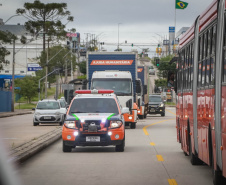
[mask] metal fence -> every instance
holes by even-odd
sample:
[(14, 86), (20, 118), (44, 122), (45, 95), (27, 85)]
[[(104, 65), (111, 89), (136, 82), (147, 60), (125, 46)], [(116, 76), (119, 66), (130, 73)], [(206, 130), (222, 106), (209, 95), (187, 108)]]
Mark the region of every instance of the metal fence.
[(8, 90), (1, 88), (0, 89), (0, 112), (11, 112), (12, 96), (12, 92)]

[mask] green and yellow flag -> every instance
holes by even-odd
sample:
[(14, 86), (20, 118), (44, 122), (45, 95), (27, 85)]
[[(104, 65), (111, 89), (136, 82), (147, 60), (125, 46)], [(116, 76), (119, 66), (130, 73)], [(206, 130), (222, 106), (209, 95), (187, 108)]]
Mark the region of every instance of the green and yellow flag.
[(176, 0), (176, 1), (175, 5), (176, 9), (185, 9), (188, 5), (188, 3), (178, 0)]

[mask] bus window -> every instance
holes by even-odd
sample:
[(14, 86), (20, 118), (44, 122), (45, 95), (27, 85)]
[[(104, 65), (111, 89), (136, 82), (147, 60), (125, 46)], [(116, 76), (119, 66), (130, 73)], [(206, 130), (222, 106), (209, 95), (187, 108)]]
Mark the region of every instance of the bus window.
[(198, 70), (198, 87), (201, 87), (201, 82), (202, 78), (201, 74), (202, 76), (202, 68), (201, 63), (199, 63)]
[(211, 53), (211, 39), (212, 35), (210, 34), (212, 34), (211, 30), (212, 29), (208, 30), (208, 42), (207, 55), (208, 57)]
[(224, 47), (224, 53), (223, 66), (224, 66), (223, 69), (224, 69), (223, 74), (223, 82), (226, 82), (226, 47)]
[(214, 27), (212, 29), (212, 54), (216, 53), (215, 52), (215, 48), (216, 38), (216, 25), (214, 25)]
[(206, 65), (206, 85), (209, 85), (210, 79), (210, 59), (208, 59)]
[(206, 71), (205, 67), (206, 69), (205, 63), (205, 59), (202, 63), (202, 87), (206, 86), (205, 85), (205, 74)]
[(199, 40), (199, 61), (201, 61), (202, 57), (202, 37), (200, 35)]
[(215, 80), (214, 82), (215, 78), (215, 56), (211, 57), (210, 63), (211, 61), (210, 70), (210, 83), (211, 85), (215, 85)]
[(202, 56), (203, 60), (206, 56), (207, 54), (207, 32), (205, 32), (205, 34), (203, 36), (203, 58)]

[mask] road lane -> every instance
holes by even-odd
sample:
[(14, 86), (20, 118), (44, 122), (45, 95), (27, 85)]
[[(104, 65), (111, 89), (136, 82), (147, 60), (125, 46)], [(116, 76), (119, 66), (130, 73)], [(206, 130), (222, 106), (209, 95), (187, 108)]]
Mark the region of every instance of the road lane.
[[(206, 166), (192, 166), (189, 161), (189, 158), (184, 156), (179, 144), (176, 140), (175, 115), (167, 111), (165, 118), (158, 115), (148, 115), (147, 119), (139, 121), (136, 129), (126, 129), (126, 143), (125, 152), (121, 153), (116, 153), (113, 147), (78, 147), (70, 153), (62, 153), (62, 141), (59, 141), (25, 163), (17, 170), (22, 180), (24, 185), (41, 185), (81, 184), (85, 185), (92, 184), (115, 184), (136, 185), (140, 184), (149, 185), (177, 185), (212, 185), (211, 170)], [(145, 135), (143, 128), (149, 125), (146, 129), (149, 135)], [(163, 160), (158, 162), (157, 155), (161, 156)], [(170, 111), (175, 112), (175, 108), (169, 108)], [(161, 123), (155, 124), (157, 122)]]

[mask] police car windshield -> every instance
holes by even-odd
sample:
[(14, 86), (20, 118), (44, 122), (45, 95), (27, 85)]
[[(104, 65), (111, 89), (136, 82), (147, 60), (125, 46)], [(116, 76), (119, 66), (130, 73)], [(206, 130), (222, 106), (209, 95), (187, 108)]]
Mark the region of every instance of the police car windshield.
[(121, 95), (128, 95), (128, 96), (132, 95), (132, 93), (131, 80), (127, 79), (93, 79), (92, 84), (92, 88), (95, 89), (109, 89), (114, 90), (114, 92), (115, 94), (120, 96)]
[(39, 102), (36, 109), (60, 109), (59, 103), (57, 102), (50, 101), (46, 102)]
[(72, 103), (71, 107), (70, 108), (70, 114), (75, 113), (112, 113), (119, 114), (117, 105), (114, 99), (110, 98), (78, 98), (80, 99), (75, 99)]
[(149, 96), (149, 102), (162, 102), (162, 98), (159, 96)]

